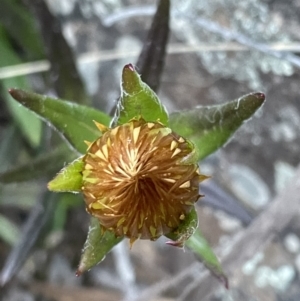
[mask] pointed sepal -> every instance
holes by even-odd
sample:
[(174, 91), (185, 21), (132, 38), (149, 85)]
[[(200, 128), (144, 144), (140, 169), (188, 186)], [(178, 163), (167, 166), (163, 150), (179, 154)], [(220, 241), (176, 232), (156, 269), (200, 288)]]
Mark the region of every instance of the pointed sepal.
[(198, 219), (196, 211), (194, 207), (189, 213), (184, 216), (183, 214), (181, 217), (182, 221), (178, 227), (174, 230), (165, 236), (169, 238), (173, 241), (171, 241), (166, 242), (167, 244), (178, 247), (183, 248), (186, 242), (195, 232), (197, 228), (198, 224)]
[(224, 284), (225, 288), (229, 289), (229, 286), (228, 279), (226, 275), (223, 271), (220, 263), (217, 257), (199, 229), (197, 229), (193, 235), (187, 240), (185, 245), (190, 249), (199, 257), (201, 261), (210, 272), (219, 280)]
[(83, 155), (87, 149), (83, 140), (93, 141), (101, 135), (93, 123), (94, 120), (108, 126), (111, 118), (104, 113), (93, 108), (66, 101), (67, 100), (56, 99), (46, 96), (18, 89), (10, 89), (9, 92), (14, 99), (30, 110), (36, 113), (38, 117), (47, 122), (47, 124), (56, 129), (59, 133), (69, 144), (73, 148)]
[(102, 261), (110, 250), (124, 238), (122, 237), (116, 237), (114, 233), (108, 230), (103, 230), (100, 224), (98, 218), (92, 217), (90, 221), (90, 224), (87, 238), (83, 248), (81, 257), (79, 265), (76, 274), (78, 276), (87, 271)]
[(113, 122), (113, 125), (120, 125), (126, 123), (130, 120), (139, 116), (148, 121), (158, 121), (163, 124), (167, 126), (168, 124), (168, 115), (165, 108), (161, 103), (158, 97), (154, 91), (145, 83), (141, 80), (140, 76), (136, 71), (132, 64), (127, 64), (123, 69), (121, 90), (121, 96), (119, 101), (117, 110), (116, 115)]
[(84, 164), (82, 158), (84, 157), (79, 157), (79, 158), (75, 160), (60, 171), (53, 180), (48, 183), (48, 189), (52, 191), (61, 192), (80, 192), (82, 188), (82, 172)]
[(191, 110), (182, 111), (173, 113), (170, 116), (170, 127), (173, 131), (191, 141), (195, 146), (198, 157), (197, 159), (200, 160), (209, 155), (224, 145), (240, 126), (256, 112), (263, 104), (265, 100), (265, 95), (262, 93), (253, 93), (243, 96), (236, 100), (223, 104), (211, 106), (205, 106), (197, 107)]
[(228, 281), (227, 277), (224, 273), (218, 259), (211, 248), (199, 229), (197, 229), (198, 223), (198, 219), (196, 211), (194, 207), (189, 214), (187, 214), (185, 218), (179, 226), (179, 227), (167, 235), (165, 236), (173, 240), (166, 243), (170, 245), (182, 248), (186, 246), (194, 252), (200, 259), (208, 270), (217, 278), (223, 283), (226, 288), (228, 288)]

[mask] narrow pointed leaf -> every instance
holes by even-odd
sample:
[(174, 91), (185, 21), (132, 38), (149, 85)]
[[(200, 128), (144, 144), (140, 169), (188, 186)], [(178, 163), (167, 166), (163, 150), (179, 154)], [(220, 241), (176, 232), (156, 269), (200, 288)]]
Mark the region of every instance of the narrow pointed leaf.
[[(33, 147), (38, 147), (41, 137), (42, 127), (41, 121), (31, 112), (30, 112), (13, 101), (5, 91), (4, 96), (7, 106), (11, 115), (29, 144)], [(17, 64), (22, 63), (21, 59), (18, 57), (6, 36), (3, 28), (0, 23), (0, 67), (5, 67)], [(15, 86), (22, 88), (29, 89), (30, 87), (29, 83), (25, 77), (21, 76), (19, 77), (9, 78), (2, 80), (0, 84), (3, 86), (4, 90), (6, 90), (10, 87)]]
[(186, 216), (177, 229), (174, 230), (165, 236), (169, 238), (173, 240), (166, 243), (173, 246), (181, 247), (184, 247), (184, 245), (189, 238), (194, 234), (197, 228), (198, 224), (198, 217), (195, 208), (193, 208)]
[(47, 56), (51, 64), (51, 69), (50, 71), (54, 86), (58, 96), (81, 104), (89, 104), (90, 100), (85, 90), (85, 88), (77, 70), (74, 57), (71, 49), (64, 37), (62, 30), (60, 19), (54, 17), (50, 12), (45, 1), (37, 0), (39, 1), (23, 0), (32, 11), (38, 21), (41, 32), (41, 37), (43, 40)]
[(196, 107), (195, 109), (181, 112), (176, 112), (170, 115), (170, 127), (180, 135), (192, 141), (198, 150), (199, 160), (202, 159), (212, 153), (225, 144), (235, 131), (241, 126), (243, 122), (250, 118), (264, 102), (265, 98), (264, 94), (260, 93), (251, 93), (233, 101), (224, 104), (204, 107)]
[(165, 125), (168, 125), (168, 115), (164, 107), (155, 93), (149, 86), (142, 81), (139, 74), (134, 69), (133, 65), (129, 64), (124, 67), (122, 77), (122, 86), (121, 97), (118, 104), (117, 114), (114, 121), (114, 125), (119, 124), (123, 124), (134, 118), (141, 117), (148, 121), (159, 121)]
[(92, 141), (102, 135), (100, 133), (96, 128), (93, 122), (95, 120), (103, 124), (108, 126), (110, 119), (111, 118), (104, 113), (92, 108), (70, 102), (49, 97), (26, 91), (19, 89), (10, 89), (10, 93), (16, 100), (29, 109), (37, 114), (38, 116), (51, 125), (67, 140), (74, 149), (83, 154), (87, 148), (84, 142), (84, 140)]
[(136, 65), (137, 69), (141, 74), (142, 80), (146, 83), (155, 91), (157, 91), (159, 86), (162, 72), (164, 65), (165, 56), (166, 52), (166, 46), (168, 41), (169, 31), (169, 22), (170, 0), (160, 0), (158, 4), (157, 10), (153, 20), (152, 24), (137, 63)]
[(223, 273), (222, 268), (218, 260), (213, 251), (206, 240), (203, 236), (199, 229), (197, 229), (198, 223), (197, 213), (194, 207), (191, 212), (187, 215), (185, 219), (179, 226), (179, 227), (167, 235), (165, 236), (173, 240), (166, 243), (172, 246), (181, 247), (187, 246), (199, 257), (203, 263), (212, 273), (215, 276), (223, 282), (226, 287), (228, 287), (228, 283), (226, 275)]
[(77, 275), (81, 275), (83, 272), (87, 271), (102, 261), (110, 250), (124, 238), (120, 237), (117, 238), (113, 232), (107, 230), (103, 233), (102, 233), (99, 222), (96, 218), (92, 217), (90, 221), (90, 225), (87, 239), (84, 245), (81, 258), (77, 272)]
[(192, 250), (198, 256), (205, 266), (206, 268), (210, 270), (210, 272), (222, 282), (227, 289), (229, 285), (227, 277), (224, 273), (218, 259), (211, 248), (199, 229), (197, 229), (193, 236), (186, 242), (186, 246)]
[(71, 152), (69, 148), (64, 144), (63, 144), (54, 150), (40, 156), (25, 164), (18, 166), (3, 173), (0, 173), (0, 182), (5, 183), (19, 182), (32, 180), (37, 179), (48, 176), (53, 176), (65, 162), (75, 159), (75, 154)]
[(61, 170), (53, 180), (48, 183), (48, 189), (52, 191), (61, 192), (80, 192), (82, 187), (82, 172), (84, 164), (82, 160), (82, 156), (71, 163)]

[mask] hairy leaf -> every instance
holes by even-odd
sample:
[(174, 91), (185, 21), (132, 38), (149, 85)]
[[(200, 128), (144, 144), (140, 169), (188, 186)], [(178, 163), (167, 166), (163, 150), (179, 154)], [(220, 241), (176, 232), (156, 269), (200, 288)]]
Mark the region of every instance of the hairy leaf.
[(223, 273), (222, 268), (218, 260), (213, 251), (206, 240), (203, 236), (199, 229), (197, 229), (198, 223), (198, 219), (196, 211), (194, 207), (189, 214), (185, 218), (181, 223), (178, 228), (174, 230), (165, 236), (173, 240), (166, 243), (172, 246), (181, 247), (186, 246), (191, 249), (194, 253), (198, 255), (205, 266), (219, 279), (228, 287), (227, 278), (225, 274)]
[(53, 180), (48, 183), (48, 189), (52, 191), (61, 192), (80, 192), (82, 187), (82, 172), (84, 164), (82, 160), (82, 156), (71, 163), (61, 170)]
[(117, 110), (117, 114), (115, 118), (114, 123), (119, 125), (127, 122), (133, 118), (136, 118), (140, 116), (147, 121), (159, 121), (165, 125), (168, 125), (168, 115), (164, 107), (157, 96), (151, 88), (141, 80), (140, 76), (134, 69), (133, 65), (129, 64), (124, 67), (122, 77), (122, 86), (121, 97), (119, 101)]
[(181, 112), (176, 112), (170, 115), (170, 127), (177, 133), (193, 142), (197, 150), (199, 160), (209, 155), (225, 144), (235, 131), (241, 126), (243, 122), (250, 118), (264, 102), (265, 98), (264, 94), (260, 93), (251, 93), (233, 101), (224, 104), (204, 107), (196, 107), (195, 109)]
[(173, 240), (172, 241), (168, 241), (167, 244), (178, 247), (184, 247), (184, 245), (189, 238), (194, 234), (197, 228), (198, 224), (198, 218), (197, 213), (194, 207), (193, 208), (188, 214), (187, 214), (185, 218), (176, 229), (166, 235), (166, 237), (167, 237)]
[(102, 261), (110, 250), (124, 238), (120, 237), (116, 237), (114, 233), (107, 230), (103, 233), (100, 227), (99, 219), (92, 217), (90, 221), (90, 225), (87, 239), (84, 246), (81, 258), (77, 272), (77, 275), (81, 275), (84, 272), (90, 269)]
[(228, 281), (227, 277), (224, 273), (218, 259), (211, 248), (208, 243), (198, 228), (192, 237), (186, 242), (186, 246), (199, 256), (200, 259), (206, 267), (210, 270), (213, 275), (223, 282), (226, 288), (228, 288)]
[(84, 140), (93, 141), (101, 135), (94, 125), (93, 120), (95, 120), (105, 125), (109, 125), (110, 118), (104, 113), (98, 110), (88, 107), (70, 102), (57, 99), (18, 89), (10, 89), (10, 93), (16, 100), (29, 109), (37, 114), (41, 118), (51, 125), (67, 140), (74, 149), (81, 153), (84, 153), (86, 149), (86, 145), (84, 144)]

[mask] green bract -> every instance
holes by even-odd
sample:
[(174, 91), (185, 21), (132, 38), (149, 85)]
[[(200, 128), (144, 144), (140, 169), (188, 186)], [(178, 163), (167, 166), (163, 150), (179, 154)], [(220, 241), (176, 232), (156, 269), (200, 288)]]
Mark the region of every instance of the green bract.
[(116, 115), (113, 121), (114, 124), (117, 125), (123, 124), (136, 117), (141, 116), (146, 121), (158, 121), (167, 126), (169, 121), (167, 112), (155, 93), (147, 84), (142, 81), (139, 74), (135, 71), (133, 66), (131, 64), (124, 66), (122, 77), (122, 85), (121, 96), (119, 101), (117, 110)]

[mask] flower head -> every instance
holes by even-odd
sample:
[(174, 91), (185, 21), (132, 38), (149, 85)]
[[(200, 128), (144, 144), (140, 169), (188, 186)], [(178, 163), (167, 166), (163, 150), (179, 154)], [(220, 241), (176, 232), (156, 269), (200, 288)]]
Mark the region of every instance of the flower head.
[(193, 153), (193, 147), (190, 142), (179, 136), (170, 129), (158, 122), (147, 122), (142, 119), (133, 119), (127, 123), (111, 129), (98, 125), (103, 134), (100, 138), (90, 144), (87, 153), (84, 157), (83, 184), (82, 190), (85, 197), (88, 212), (98, 218), (103, 228), (114, 231), (117, 236), (128, 236), (133, 243), (137, 238), (156, 240), (160, 235), (166, 234), (175, 229), (190, 211), (200, 196), (198, 192), (200, 182), (203, 178), (199, 172), (198, 165), (194, 163), (188, 163), (190, 157)]

